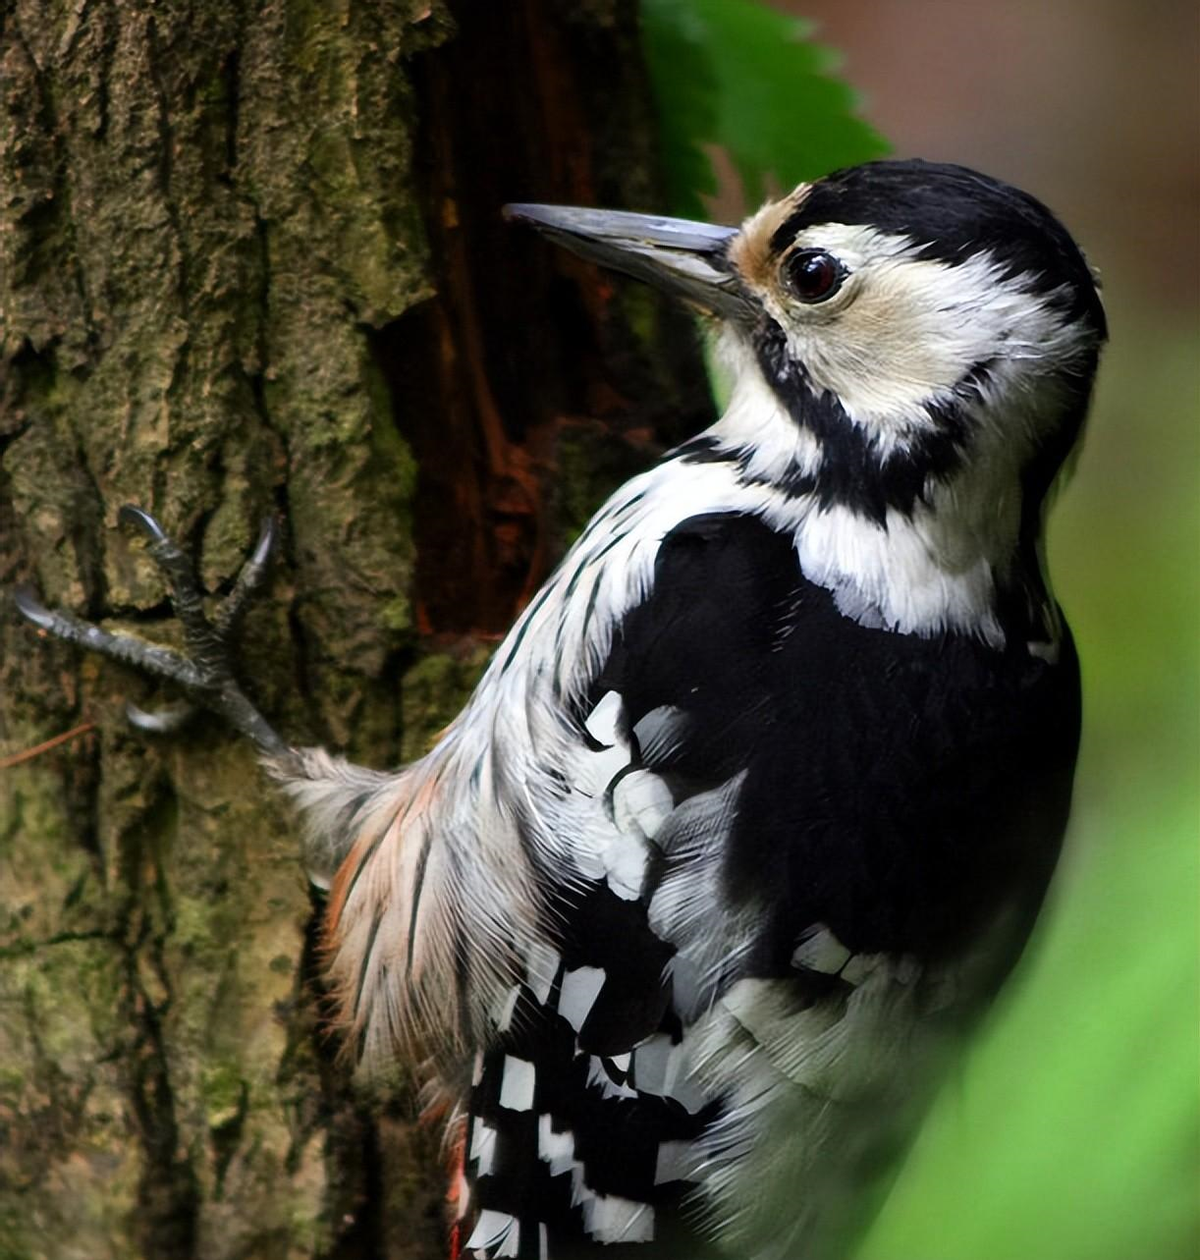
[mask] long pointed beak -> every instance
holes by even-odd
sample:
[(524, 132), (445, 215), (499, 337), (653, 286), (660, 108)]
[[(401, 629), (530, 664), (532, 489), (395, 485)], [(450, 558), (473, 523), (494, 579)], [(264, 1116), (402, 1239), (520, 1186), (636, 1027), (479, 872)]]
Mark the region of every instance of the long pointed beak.
[(504, 216), (511, 221), (529, 223), (558, 244), (591, 261), (616, 269), (683, 299), (718, 317), (745, 320), (754, 318), (755, 309), (727, 260), (728, 241), (738, 233), (736, 228), (653, 215), (535, 204), (512, 204), (504, 207)]

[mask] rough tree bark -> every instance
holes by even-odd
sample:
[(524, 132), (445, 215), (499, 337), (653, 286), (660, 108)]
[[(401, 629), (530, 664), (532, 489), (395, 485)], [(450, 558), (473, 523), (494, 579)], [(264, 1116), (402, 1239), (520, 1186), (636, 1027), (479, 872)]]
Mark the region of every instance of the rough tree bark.
[[(244, 670), (262, 707), (290, 739), (326, 743), (376, 767), (419, 753), (458, 705), (487, 653), (571, 532), (608, 488), (708, 413), (687, 320), (502, 225), (497, 210), (506, 198), (662, 208), (633, 0), (202, 0), (3, 0), (0, 12), (0, 589), (31, 578), (50, 603), (163, 639), (173, 634), (161, 580), (115, 517), (125, 501), (148, 507), (193, 548), (209, 591), (226, 590), (262, 516), (278, 510), (287, 536), (270, 592), (245, 626)], [(441, 1251), (437, 1138), (416, 1124), (411, 1096), (356, 1093), (324, 1026), (314, 936), (319, 907), (299, 870), (293, 823), (261, 781), (249, 749), (204, 719), (173, 739), (151, 742), (124, 727), (121, 702), (162, 700), (141, 678), (36, 637), (0, 595), (0, 757), (92, 720), (94, 730), (0, 773), (0, 1257), (430, 1257)]]

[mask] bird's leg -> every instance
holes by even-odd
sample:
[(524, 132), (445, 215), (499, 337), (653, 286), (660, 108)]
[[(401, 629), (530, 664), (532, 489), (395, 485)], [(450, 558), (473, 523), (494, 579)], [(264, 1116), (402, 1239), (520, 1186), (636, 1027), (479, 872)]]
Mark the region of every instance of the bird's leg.
[(182, 628), (185, 648), (183, 654), (125, 633), (111, 632), (65, 612), (46, 609), (28, 585), (14, 591), (14, 602), (23, 616), (44, 632), (179, 685), (189, 702), (153, 714), (127, 705), (130, 720), (142, 729), (160, 732), (173, 731), (183, 725), (198, 707), (212, 711), (254, 742), (261, 753), (275, 760), (290, 761), (295, 755), (243, 692), (233, 673), (230, 646), (248, 606), (263, 585), (277, 534), (275, 519), (268, 519), (229, 596), (223, 601), (211, 622), (204, 613), (202, 593), (191, 561), (149, 512), (129, 505), (120, 509), (119, 522), (139, 528), (148, 540), (148, 552), (166, 579), (171, 601)]

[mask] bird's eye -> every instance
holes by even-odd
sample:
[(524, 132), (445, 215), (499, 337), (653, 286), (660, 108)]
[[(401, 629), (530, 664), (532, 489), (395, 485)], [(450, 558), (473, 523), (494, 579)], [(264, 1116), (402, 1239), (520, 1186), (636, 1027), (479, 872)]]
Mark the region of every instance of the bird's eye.
[(844, 266), (833, 255), (821, 250), (799, 250), (789, 256), (782, 265), (782, 277), (786, 288), (799, 300), (806, 303), (817, 303), (828, 299), (840, 289), (846, 273)]

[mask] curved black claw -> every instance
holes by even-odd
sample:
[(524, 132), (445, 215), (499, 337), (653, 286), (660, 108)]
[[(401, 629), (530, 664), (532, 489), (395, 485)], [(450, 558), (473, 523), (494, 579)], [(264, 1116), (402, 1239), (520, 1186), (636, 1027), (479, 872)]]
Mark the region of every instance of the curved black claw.
[(149, 512), (135, 505), (127, 504), (121, 507), (118, 512), (118, 522), (123, 525), (136, 527), (144, 533), (151, 542), (158, 542), (167, 540), (166, 532), (156, 518)]
[(220, 606), (214, 619), (214, 629), (220, 637), (226, 638), (236, 633), (248, 607), (262, 588), (269, 573), (269, 563), (278, 539), (278, 523), (275, 515), (266, 518), (262, 524), (254, 549), (241, 568), (232, 590)]
[(24, 618), (42, 630), (52, 632), (53, 615), (40, 602), (33, 587), (27, 583), (21, 583), (13, 589), (13, 601), (18, 610)]
[(181, 686), (192, 703), (157, 714), (128, 706), (130, 721), (141, 729), (160, 733), (179, 729), (199, 706), (214, 712), (256, 743), (262, 752), (274, 757), (287, 757), (290, 750), (241, 690), (232, 668), (230, 641), (253, 595), (261, 589), (278, 529), (272, 519), (264, 525), (255, 547), (213, 622), (204, 613), (202, 592), (191, 561), (150, 513), (129, 504), (120, 509), (119, 520), (140, 530), (148, 539), (148, 553), (166, 578), (173, 607), (182, 627), (185, 649), (183, 653), (146, 642), (129, 634), (111, 632), (66, 613), (47, 609), (28, 584), (14, 591), (15, 606), (39, 631), (82, 646)]

